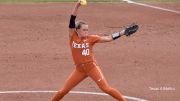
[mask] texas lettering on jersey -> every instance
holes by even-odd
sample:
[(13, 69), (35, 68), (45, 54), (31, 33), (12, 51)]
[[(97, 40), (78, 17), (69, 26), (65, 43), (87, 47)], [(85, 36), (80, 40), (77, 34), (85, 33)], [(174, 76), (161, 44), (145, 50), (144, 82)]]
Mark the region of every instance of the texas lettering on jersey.
[(73, 48), (88, 48), (89, 47), (89, 43), (83, 43), (81, 44), (75, 43), (74, 40), (72, 44)]
[(77, 43), (73, 41), (72, 43), (72, 47), (75, 48), (83, 49), (81, 53), (83, 56), (87, 56), (91, 53), (88, 52), (90, 52), (88, 48), (89, 48), (89, 43), (81, 43), (83, 44)]

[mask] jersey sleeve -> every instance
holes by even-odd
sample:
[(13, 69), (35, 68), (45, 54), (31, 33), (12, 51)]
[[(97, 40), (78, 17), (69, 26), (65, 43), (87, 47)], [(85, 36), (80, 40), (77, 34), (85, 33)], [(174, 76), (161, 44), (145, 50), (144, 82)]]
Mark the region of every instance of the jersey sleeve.
[(76, 34), (75, 30), (71, 36), (69, 34), (69, 39), (71, 40), (75, 37), (77, 37), (77, 32)]
[(93, 44), (97, 43), (100, 39), (100, 36), (96, 35), (91, 35), (90, 38), (92, 44)]

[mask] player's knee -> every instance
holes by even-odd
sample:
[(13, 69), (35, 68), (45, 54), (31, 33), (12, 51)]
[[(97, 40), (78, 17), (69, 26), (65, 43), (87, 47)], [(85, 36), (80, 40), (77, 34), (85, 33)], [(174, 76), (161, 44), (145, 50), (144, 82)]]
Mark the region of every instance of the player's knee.
[(70, 90), (66, 89), (62, 89), (58, 91), (57, 94), (58, 95), (63, 97), (63, 96), (67, 94)]
[(70, 90), (71, 89), (63, 89), (57, 92), (62, 95), (66, 95)]
[(111, 88), (110, 86), (106, 85), (105, 86), (101, 86), (100, 88), (103, 92), (108, 93), (110, 92)]
[(53, 97), (51, 101), (58, 101), (64, 97), (70, 90), (66, 89), (61, 89), (63, 90), (59, 90), (55, 96)]

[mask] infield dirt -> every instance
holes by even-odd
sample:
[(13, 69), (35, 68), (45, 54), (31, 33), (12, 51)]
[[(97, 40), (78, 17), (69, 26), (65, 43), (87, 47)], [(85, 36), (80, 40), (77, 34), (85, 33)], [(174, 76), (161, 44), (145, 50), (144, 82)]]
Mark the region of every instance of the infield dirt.
[[(151, 101), (178, 101), (180, 98), (179, 93), (180, 85), (180, 52), (179, 54), (180, 46), (180, 14), (176, 14), (159, 10), (123, 3), (97, 3), (92, 3), (87, 6), (81, 8), (78, 15), (78, 19), (85, 20), (89, 25), (91, 34), (111, 34), (112, 32), (121, 30), (123, 26), (127, 25), (133, 22), (137, 22), (140, 26), (140, 30), (131, 37), (123, 37), (118, 40), (109, 43), (101, 44), (97, 44), (94, 49), (95, 56), (110, 85), (121, 91), (124, 95), (133, 96)], [(74, 68), (68, 41), (68, 23), (70, 14), (74, 4), (72, 3), (39, 3), (37, 4), (34, 3), (30, 4), (0, 4), (0, 86), (0, 91), (11, 90), (57, 90), (63, 86), (65, 80)], [(0, 101), (49, 101), (53, 94), (0, 94)], [(113, 100), (111, 97), (69, 94), (65, 97), (63, 101), (108, 101)], [(87, 79), (81, 83), (73, 90), (84, 91), (94, 91), (100, 92), (99, 88), (96, 85), (91, 79)], [(171, 4), (169, 7), (168, 4), (155, 4), (159, 6), (175, 8), (176, 10), (180, 10), (180, 6), (176, 4)], [(164, 87), (164, 90), (159, 88)]]

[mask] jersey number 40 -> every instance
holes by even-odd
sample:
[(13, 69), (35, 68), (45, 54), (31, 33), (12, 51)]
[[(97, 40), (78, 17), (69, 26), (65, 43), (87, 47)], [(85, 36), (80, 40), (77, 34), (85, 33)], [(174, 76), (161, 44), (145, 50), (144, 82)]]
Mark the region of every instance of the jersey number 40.
[(89, 54), (89, 49), (83, 49), (82, 54), (84, 56), (90, 55)]

